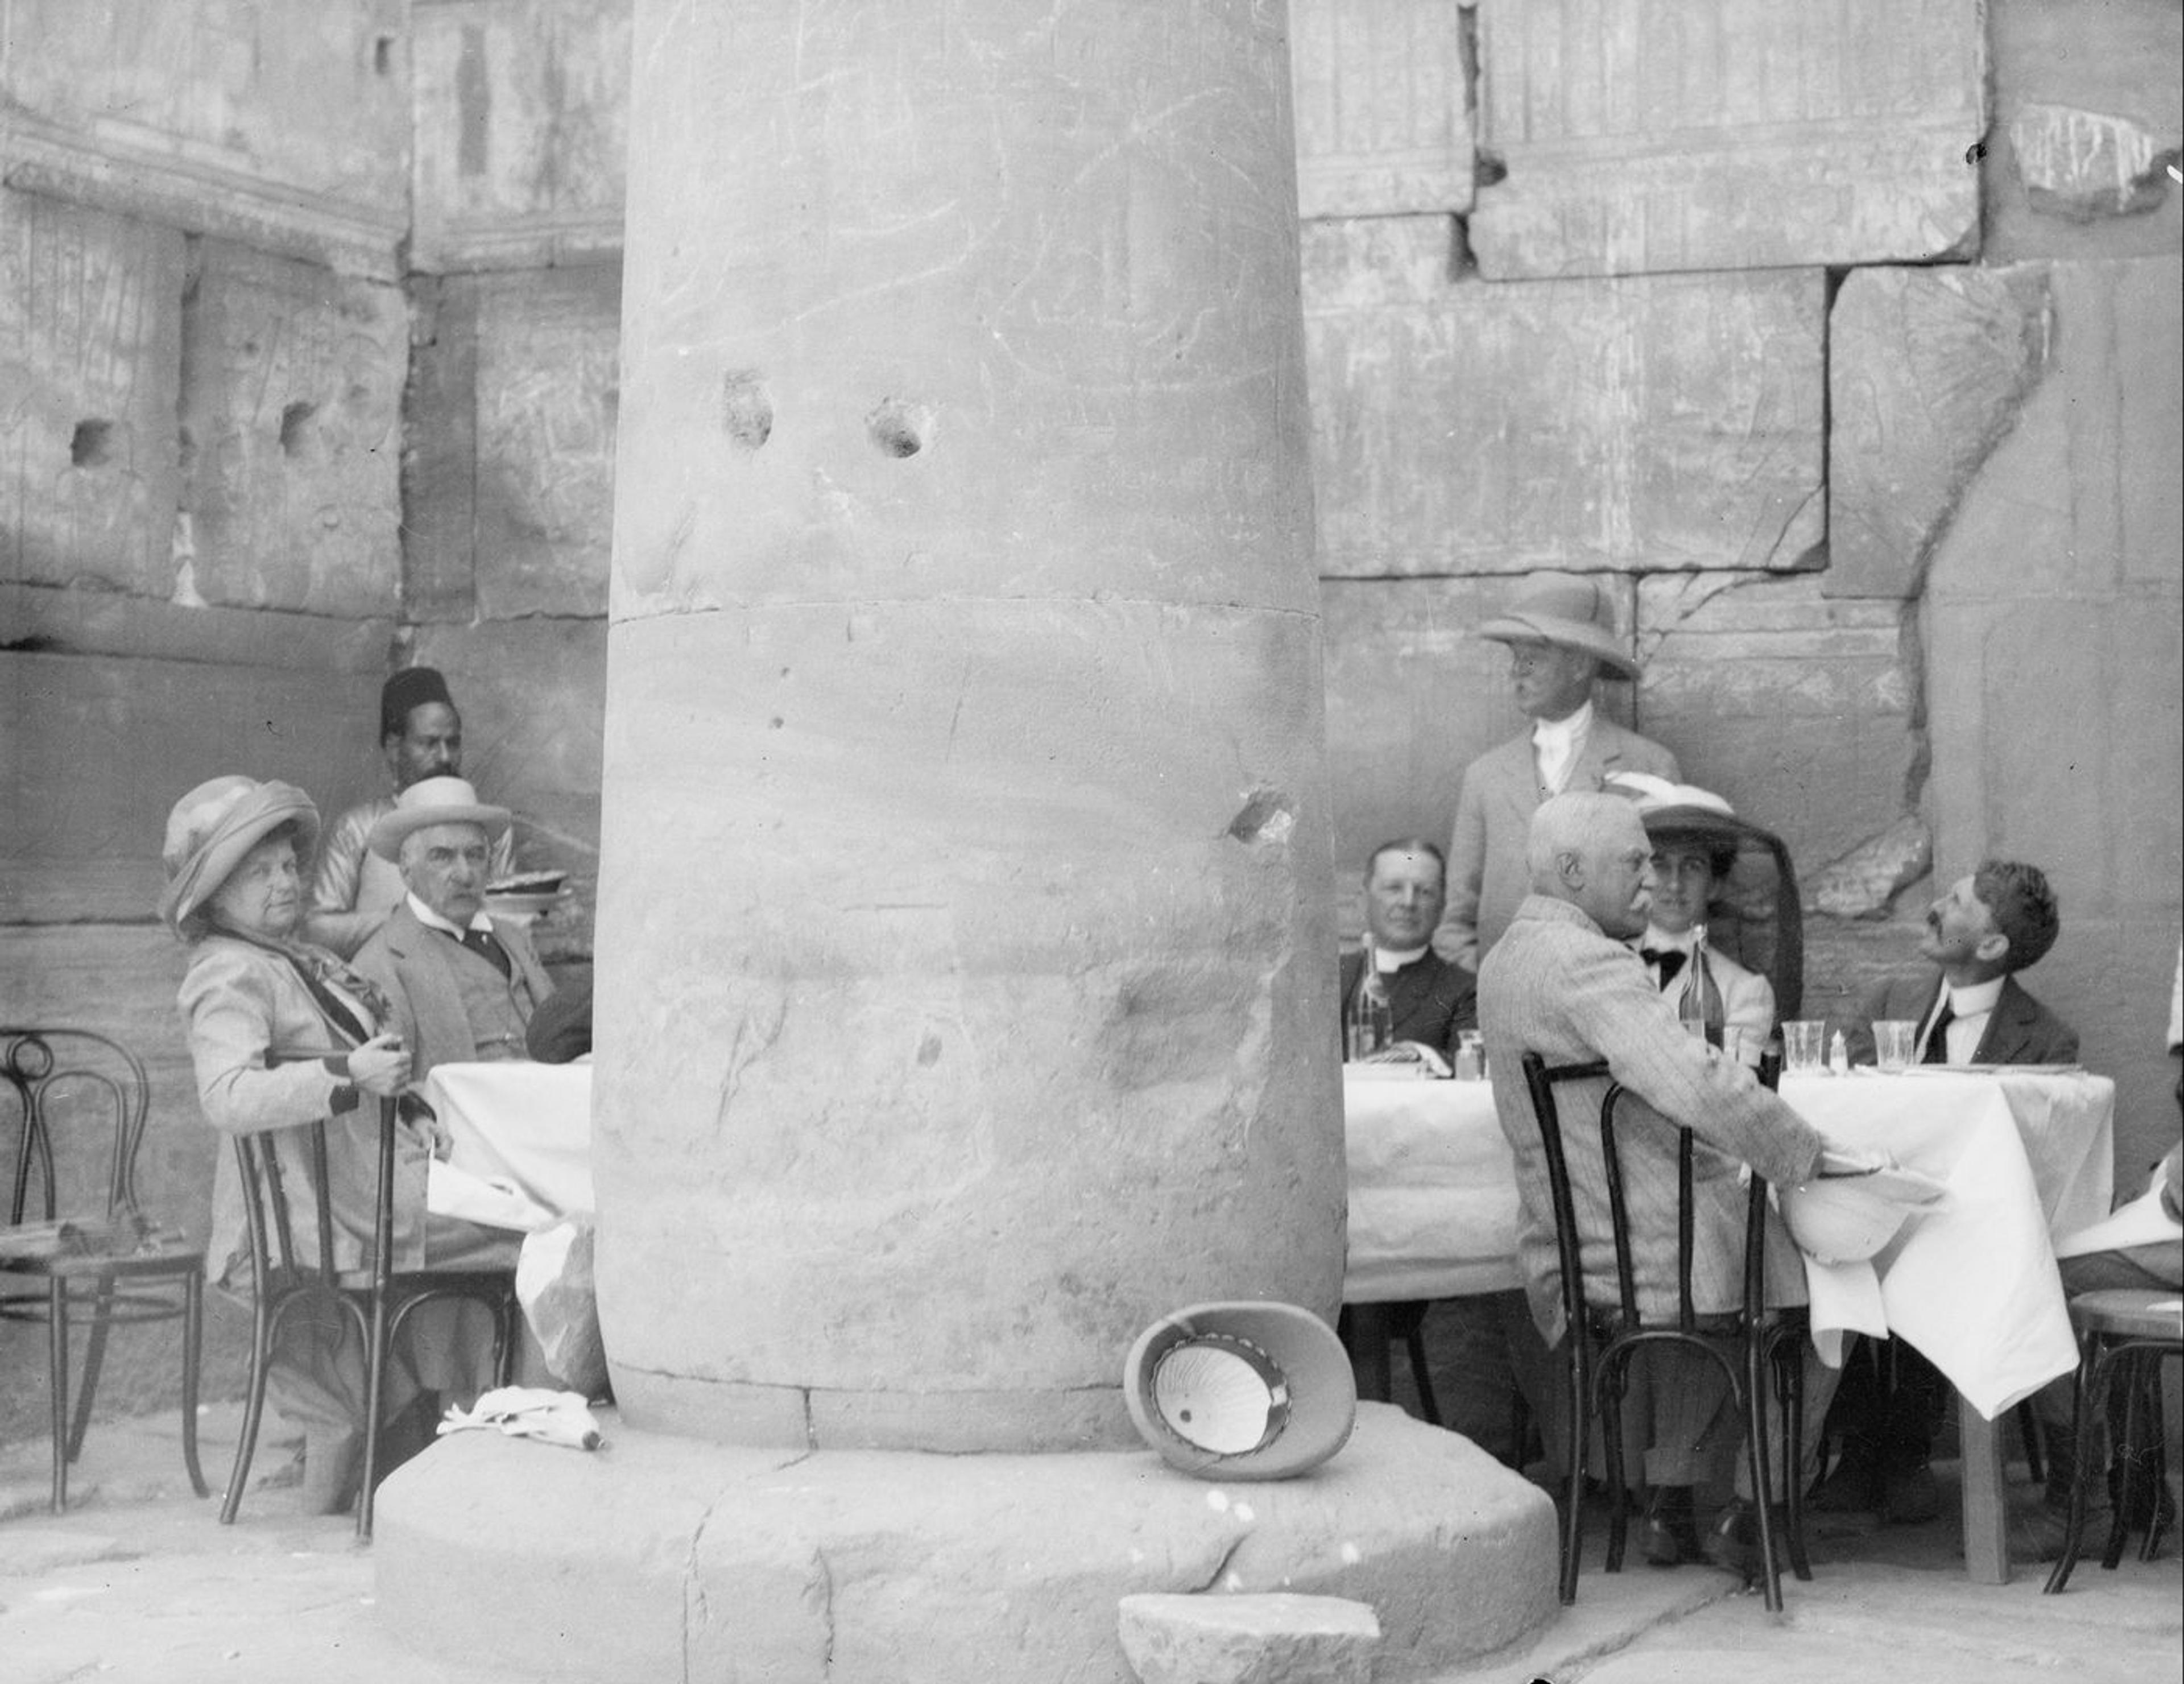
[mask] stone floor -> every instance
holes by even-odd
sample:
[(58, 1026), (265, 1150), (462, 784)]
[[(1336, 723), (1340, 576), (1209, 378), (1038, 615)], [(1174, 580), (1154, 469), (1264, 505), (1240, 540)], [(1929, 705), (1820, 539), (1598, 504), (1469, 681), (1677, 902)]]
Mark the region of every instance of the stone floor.
[[(292, 1489), (254, 1489), (233, 1528), (217, 1525), (215, 1503), (188, 1495), (173, 1419), (161, 1419), (97, 1425), (74, 1477), (70, 1513), (47, 1514), (47, 1450), (42, 1439), (0, 1447), (0, 1677), (16, 1684), (105, 1677), (155, 1684), (365, 1684), (398, 1676), (407, 1684), (515, 1684), (510, 1674), (412, 1653), (376, 1619), (370, 1553), (355, 1547), (348, 1520), (299, 1516)], [(1600, 1573), (1596, 1540), (1575, 1604), (1529, 1647), (1435, 1684), (1747, 1684), (1755, 1678), (1808, 1684), (1884, 1676), (1923, 1684), (2115, 1684), (2176, 1678), (2184, 1669), (2184, 1604), (2177, 1554), (2108, 1572), (2084, 1565), (2064, 1597), (2043, 1598), (2036, 1572), (2000, 1588), (1973, 1586), (1963, 1578), (1951, 1518), (1925, 1526), (1875, 1531), (1841, 1522), (1813, 1539), (1816, 1579), (1787, 1585), (1780, 1617), (1710, 1568)], [(225, 1476), (240, 1412), (216, 1405), (203, 1416), (204, 1466), (215, 1483)], [(270, 1445), (260, 1451), (260, 1471), (281, 1467), (287, 1452)], [(1942, 1476), (1953, 1497), (1954, 1467), (1944, 1464)]]

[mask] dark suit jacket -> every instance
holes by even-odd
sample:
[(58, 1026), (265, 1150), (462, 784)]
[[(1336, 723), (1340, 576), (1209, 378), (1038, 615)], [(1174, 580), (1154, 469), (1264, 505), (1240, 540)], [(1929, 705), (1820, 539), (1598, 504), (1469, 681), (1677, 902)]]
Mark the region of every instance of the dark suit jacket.
[[(1971, 1062), (1981, 1064), (2068, 1064), (2078, 1062), (2078, 1034), (2010, 977), (2006, 979)], [(1900, 1020), (1924, 1023), (1943, 983), (1937, 970), (1925, 968), (1892, 975), (1860, 997), (1855, 1018), (1843, 1027), (1847, 1050), (1852, 1063), (1872, 1063), (1875, 1057), (1871, 1023), (1875, 1020)]]
[[(1429, 950), (1418, 960), (1388, 975), (1388, 984), (1395, 1040), (1418, 1041), (1452, 1056), (1461, 1030), (1476, 1027), (1475, 979), (1469, 971), (1445, 961)], [(1361, 951), (1341, 956), (1340, 1001), (1345, 1021), (1362, 978), (1363, 956)]]

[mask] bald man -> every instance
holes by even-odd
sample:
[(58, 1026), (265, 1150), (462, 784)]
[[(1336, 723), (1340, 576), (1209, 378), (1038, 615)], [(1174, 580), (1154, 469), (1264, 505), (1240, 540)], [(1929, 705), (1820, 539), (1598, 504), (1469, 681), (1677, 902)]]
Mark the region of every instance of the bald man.
[[(1783, 1188), (1807, 1181), (1817, 1170), (1824, 1143), (1819, 1135), (1741, 1063), (1685, 1031), (1627, 940), (1646, 928), (1653, 885), (1652, 848), (1633, 803), (1618, 795), (1572, 792), (1546, 801), (1530, 819), (1526, 856), (1531, 890), (1480, 967), (1478, 1002), (1498, 1118), (1513, 1153), (1520, 1197), (1518, 1261), (1535, 1323), (1551, 1347), (1565, 1339), (1555, 1224), (1545, 1151), (1522, 1072), (1523, 1055), (1537, 1051), (1550, 1066), (1604, 1060), (1627, 1094), (1617, 1114), (1639, 1305), (1646, 1319), (1672, 1320), (1677, 1302), (1677, 1126), (1696, 1135), (1694, 1299), (1701, 1314), (1740, 1308), (1746, 1195), (1737, 1179), (1742, 1163)], [(1741, 1441), (1741, 1426), (1725, 1382), (1713, 1364), (1684, 1352), (1634, 1368), (1633, 1389), (1650, 1395), (1652, 1441), (1643, 1458), (1650, 1497), (1640, 1543), (1648, 1559), (1666, 1566), (1703, 1554), (1748, 1575), (1757, 1566), (1756, 1526), (1745, 1485), (1702, 1545), (1693, 1510), (1692, 1488), (1713, 1480)], [(1604, 1164), (1596, 1129), (1569, 1127), (1563, 1139), (1577, 1211), (1599, 1225), (1582, 1236), (1589, 1302), (1616, 1300)], [(1778, 1223), (1768, 1246), (1769, 1302), (1787, 1304), (1805, 1301), (1799, 1255)], [(1565, 1087), (1565, 1117), (1596, 1118), (1607, 1084), (1604, 1079)], [(1807, 1423), (1822, 1419), (1835, 1373), (1808, 1362)]]

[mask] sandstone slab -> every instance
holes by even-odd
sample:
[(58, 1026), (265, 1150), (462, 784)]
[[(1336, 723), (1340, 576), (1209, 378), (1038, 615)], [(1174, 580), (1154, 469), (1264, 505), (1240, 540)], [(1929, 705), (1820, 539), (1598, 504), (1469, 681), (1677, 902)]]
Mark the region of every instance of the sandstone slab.
[(179, 482), (176, 424), (186, 254), (180, 233), (56, 199), (0, 187), (0, 572), (11, 581), (72, 585), (163, 598), (170, 594)]
[(407, 218), (409, 8), (400, 0), (360, 0), (343, 6), (268, 7), (252, 0), (136, 0), (87, 9), (72, 0), (21, 0), (9, 8), (9, 51), (0, 68), (0, 102), (10, 114), (0, 153), (8, 182), (175, 226), (235, 237), (259, 248), (392, 279)]
[(1908, 598), (1917, 594), (1932, 550), (1974, 472), (2016, 420), (2019, 404), (2045, 370), (2053, 329), (2045, 270), (2028, 268), (1861, 268), (1845, 278), (1830, 306), (1829, 337), (1830, 435), (1827, 595)]
[(183, 315), (190, 349), (181, 397), (191, 527), (187, 559), (192, 597), (204, 603), (365, 618), (385, 615), (396, 598), (398, 569), (400, 418), (410, 339), (401, 288), (214, 240), (199, 244), (194, 287)]
[(1377, 1619), (1369, 1605), (1338, 1598), (1273, 1594), (1185, 1596), (1153, 1592), (1124, 1597), (1118, 1608), (1119, 1639), (1139, 1684), (1370, 1684), (1381, 1634)]
[(1823, 535), (1824, 277), (1814, 270), (1495, 286), (1449, 278), (1447, 224), (1440, 218), (1389, 218), (1306, 225), (1304, 281), (1322, 575), (1338, 576), (1796, 566)]
[(1178, 1475), (1149, 1451), (1047, 1456), (766, 1452), (662, 1437), (610, 1423), (607, 1450), (588, 1457), (472, 1434), (443, 1441), (391, 1477), (380, 1493), (374, 1553), (380, 1614), (404, 1642), (443, 1654), (476, 1653), (543, 1681), (721, 1676), (802, 1684), (1132, 1684), (1115, 1623), (1118, 1601), (1144, 1592), (1340, 1597), (1371, 1606), (1382, 1631), (1381, 1684), (1432, 1677), (1534, 1632), (1554, 1614), (1555, 1524), (1547, 1497), (1459, 1438), (1368, 1404), (1345, 1451), (1306, 1479), (1230, 1488)]
[(1798, 0), (1689, 0), (1666, 8), (1639, 0), (1584, 0), (1563, 5), (1480, 7), (1481, 148), (1507, 171), (1479, 190), (1469, 230), (1482, 273), (1494, 279), (1929, 260), (1977, 250), (1980, 178), (1969, 155), (1986, 131), (1984, 8), (1980, 0), (1858, 0), (1820, 8)]
[(1468, 83), (1466, 8), (1455, 0), (1296, 0), (1289, 9), (1300, 212), (1306, 218), (1468, 211), (1473, 198), (1474, 153)]
[(415, 103), (412, 263), (426, 272), (535, 268), (612, 259), (621, 249), (631, 53), (630, 0), (544, 0), (514, 8), (495, 0), (443, 0), (411, 13), (411, 47)]

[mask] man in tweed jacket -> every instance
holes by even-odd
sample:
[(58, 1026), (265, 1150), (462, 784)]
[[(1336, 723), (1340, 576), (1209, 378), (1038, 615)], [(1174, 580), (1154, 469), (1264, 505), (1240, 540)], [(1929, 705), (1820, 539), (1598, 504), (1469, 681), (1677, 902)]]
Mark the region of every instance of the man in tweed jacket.
[[(1528, 849), (1532, 891), (1480, 968), (1479, 1012), (1499, 1121), (1513, 1151), (1519, 1194), (1518, 1259), (1535, 1321), (1551, 1347), (1566, 1336), (1547, 1164), (1520, 1066), (1524, 1053), (1536, 1051), (1552, 1065), (1604, 1060), (1629, 1095), (1618, 1112), (1638, 1296), (1647, 1318), (1673, 1316), (1676, 1298), (1677, 1127), (1697, 1135), (1694, 1288), (1700, 1313), (1735, 1310), (1741, 1303), (1744, 1192), (1737, 1179), (1741, 1163), (1780, 1186), (1811, 1179), (1825, 1145), (1820, 1135), (1742, 1066), (1685, 1031), (1624, 940), (1644, 929), (1651, 899), (1652, 848), (1633, 804), (1614, 795), (1571, 792), (1546, 801), (1532, 818)], [(1691, 1360), (1650, 1364), (1653, 1441), (1646, 1454), (1646, 1479), (1657, 1493), (1643, 1543), (1650, 1558), (1669, 1565), (1697, 1552), (1689, 1489), (1710, 1479), (1741, 1439), (1725, 1386), (1710, 1365)], [(1589, 1299), (1613, 1302), (1615, 1274), (1604, 1169), (1596, 1128), (1571, 1127), (1563, 1131)], [(1803, 1302), (1802, 1269), (1795, 1247), (1777, 1224), (1768, 1250), (1769, 1296), (1775, 1302)], [(1565, 1118), (1596, 1118), (1605, 1081), (1563, 1087)], [(1808, 1422), (1825, 1414), (1825, 1396), (1807, 1404)], [(1832, 1371), (1819, 1370), (1814, 1391), (1831, 1391)], [(1726, 1526), (1748, 1525), (1748, 1517), (1730, 1515)]]

